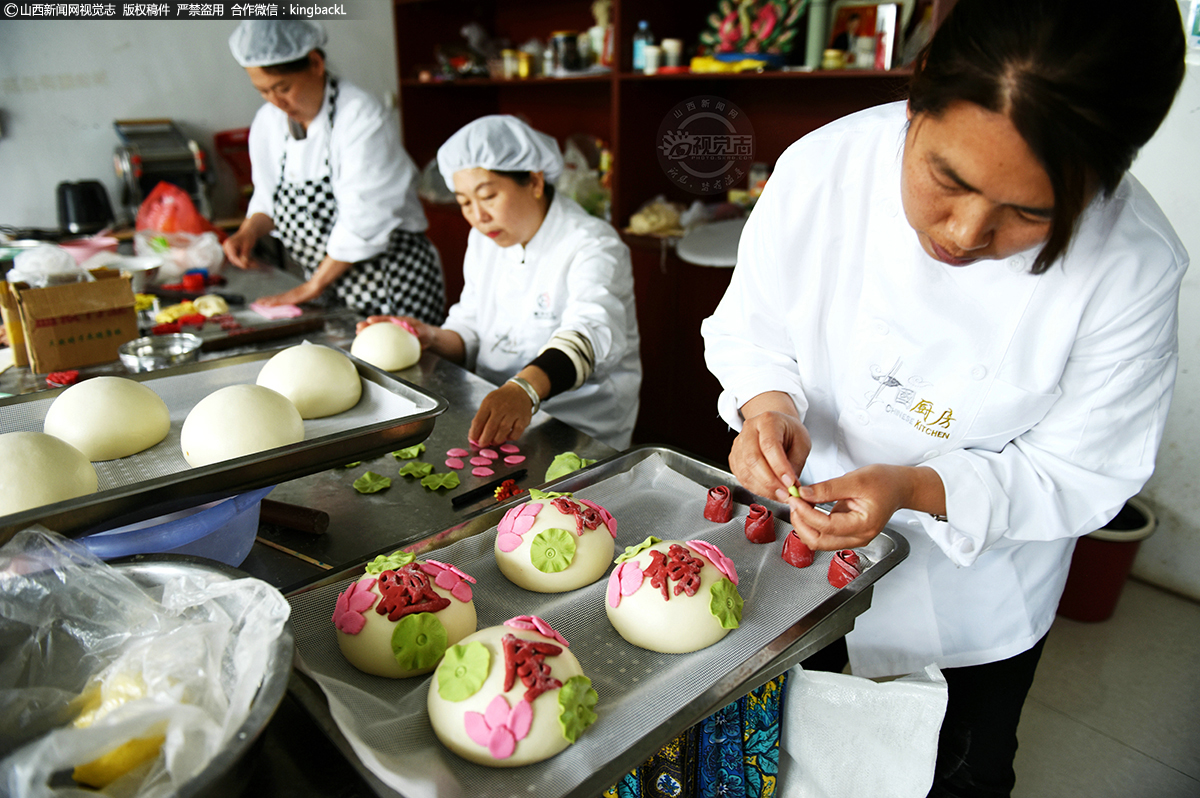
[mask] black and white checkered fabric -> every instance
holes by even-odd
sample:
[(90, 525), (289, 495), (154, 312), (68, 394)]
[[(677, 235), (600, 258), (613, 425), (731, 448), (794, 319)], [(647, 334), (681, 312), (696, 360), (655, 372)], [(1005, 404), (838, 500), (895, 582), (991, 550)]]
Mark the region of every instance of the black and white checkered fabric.
[[(442, 271), (436, 250), (426, 236), (396, 228), (390, 235), (387, 250), (373, 257), (356, 263), (332, 284), (332, 291), (338, 302), (364, 315), (410, 315), (431, 324), (439, 324), (444, 320), (445, 295)], [(283, 243), (292, 259), (303, 269), (306, 279), (311, 278), (325, 256), (328, 239), (338, 216), (338, 203), (334, 197), (328, 151), (325, 157), (325, 173), (320, 179), (292, 182), (281, 180), (274, 193), (274, 234)], [(330, 124), (331, 130), (336, 112), (337, 82), (331, 82)], [(286, 147), (279, 174), (286, 174)]]

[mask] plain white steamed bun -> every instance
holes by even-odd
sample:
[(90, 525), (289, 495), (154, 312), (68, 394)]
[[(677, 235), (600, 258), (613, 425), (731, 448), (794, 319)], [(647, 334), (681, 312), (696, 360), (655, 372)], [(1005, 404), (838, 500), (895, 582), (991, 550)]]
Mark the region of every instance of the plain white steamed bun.
[(81, 451), (91, 461), (113, 460), (136, 454), (162, 441), (170, 431), (170, 413), (165, 403), (152, 389), (140, 382), (116, 376), (98, 376), (70, 386), (55, 399), (47, 411), (43, 426), (44, 432), (65, 441)]
[(351, 346), (351, 354), (376, 367), (386, 371), (396, 371), (409, 368), (419, 361), (421, 354), (421, 347), (418, 338), (399, 325), (386, 322), (378, 322), (367, 327), (356, 336)]
[(259, 385), (240, 384), (222, 388), (205, 397), (188, 413), (181, 430), (181, 446), (184, 458), (194, 468), (298, 442), (304, 439), (304, 425), (299, 412), (289, 399), (276, 391)]
[(362, 387), (357, 368), (345, 354), (329, 347), (311, 344), (300, 344), (280, 351), (265, 363), (256, 380), (257, 384), (274, 390), (291, 400), (303, 419), (320, 418), (340, 413), (353, 407), (361, 397)]
[(98, 479), (94, 467), (82, 452), (58, 438), (41, 432), (19, 431), (0, 435), (0, 515), (6, 515), (93, 493), (98, 489)]

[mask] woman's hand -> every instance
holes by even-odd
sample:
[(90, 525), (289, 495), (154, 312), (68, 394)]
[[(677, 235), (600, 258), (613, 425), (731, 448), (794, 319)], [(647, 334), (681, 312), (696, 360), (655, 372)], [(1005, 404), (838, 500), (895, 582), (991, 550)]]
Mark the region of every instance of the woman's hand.
[(273, 220), (265, 214), (257, 213), (244, 220), (237, 231), (228, 237), (222, 244), (223, 250), (228, 260), (235, 266), (242, 269), (254, 268), (256, 265), (251, 256), (258, 239), (270, 232), (274, 226)]
[(761, 394), (743, 405), (742, 410), (745, 420), (742, 430), (733, 443), (729, 457), (730, 469), (742, 485), (755, 494), (783, 499), (787, 497), (787, 487), (795, 484), (811, 450), (811, 440), (795, 409), (795, 405), (789, 395), (778, 393)]
[(521, 387), (513, 383), (506, 383), (488, 394), (484, 399), (471, 424), (468, 435), (469, 439), (482, 447), (498, 445), (510, 440), (518, 439), (530, 423), (532, 416), (532, 405), (529, 397)]
[[(867, 544), (879, 534), (895, 512), (901, 509), (912, 509), (943, 513), (945, 500), (941, 479), (933, 469), (876, 464), (855, 470), (841, 477), (799, 488), (800, 499), (788, 497), (791, 522), (801, 540), (813, 550), (837, 550), (860, 547)], [(827, 503), (835, 504), (828, 516), (813, 505)]]
[(234, 266), (242, 269), (253, 268), (251, 254), (258, 239), (243, 227), (231, 235), (223, 243), (222, 247), (227, 258)]
[(282, 293), (258, 298), (255, 302), (267, 306), (274, 306), (290, 304), (298, 304), (311, 301), (320, 296), (323, 290), (309, 281)]

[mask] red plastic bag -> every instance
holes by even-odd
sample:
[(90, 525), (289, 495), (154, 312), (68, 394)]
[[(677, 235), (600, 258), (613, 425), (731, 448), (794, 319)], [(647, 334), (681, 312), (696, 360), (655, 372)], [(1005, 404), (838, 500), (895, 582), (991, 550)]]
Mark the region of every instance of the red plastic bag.
[(200, 214), (188, 194), (178, 187), (168, 182), (163, 181), (158, 183), (139, 207), (135, 225), (137, 230), (152, 230), (165, 233), (183, 232), (193, 234), (213, 231), (222, 242), (226, 235)]

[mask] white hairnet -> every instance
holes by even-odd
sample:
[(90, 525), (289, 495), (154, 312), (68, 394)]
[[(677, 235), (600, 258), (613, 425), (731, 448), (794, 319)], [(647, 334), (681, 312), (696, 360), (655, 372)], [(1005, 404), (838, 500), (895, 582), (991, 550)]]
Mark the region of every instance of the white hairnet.
[(439, 169), (448, 187), (454, 191), (453, 174), (460, 170), (478, 167), (493, 171), (516, 171), (543, 172), (547, 182), (554, 184), (563, 171), (563, 157), (555, 139), (534, 129), (516, 117), (508, 115), (492, 115), (476, 119), (453, 134), (438, 150), (437, 159)]
[(280, 64), (296, 60), (305, 56), (314, 49), (325, 46), (327, 38), (326, 30), (319, 23), (302, 20), (248, 20), (239, 24), (229, 38), (230, 49), (235, 59), (242, 67), (259, 67)]

